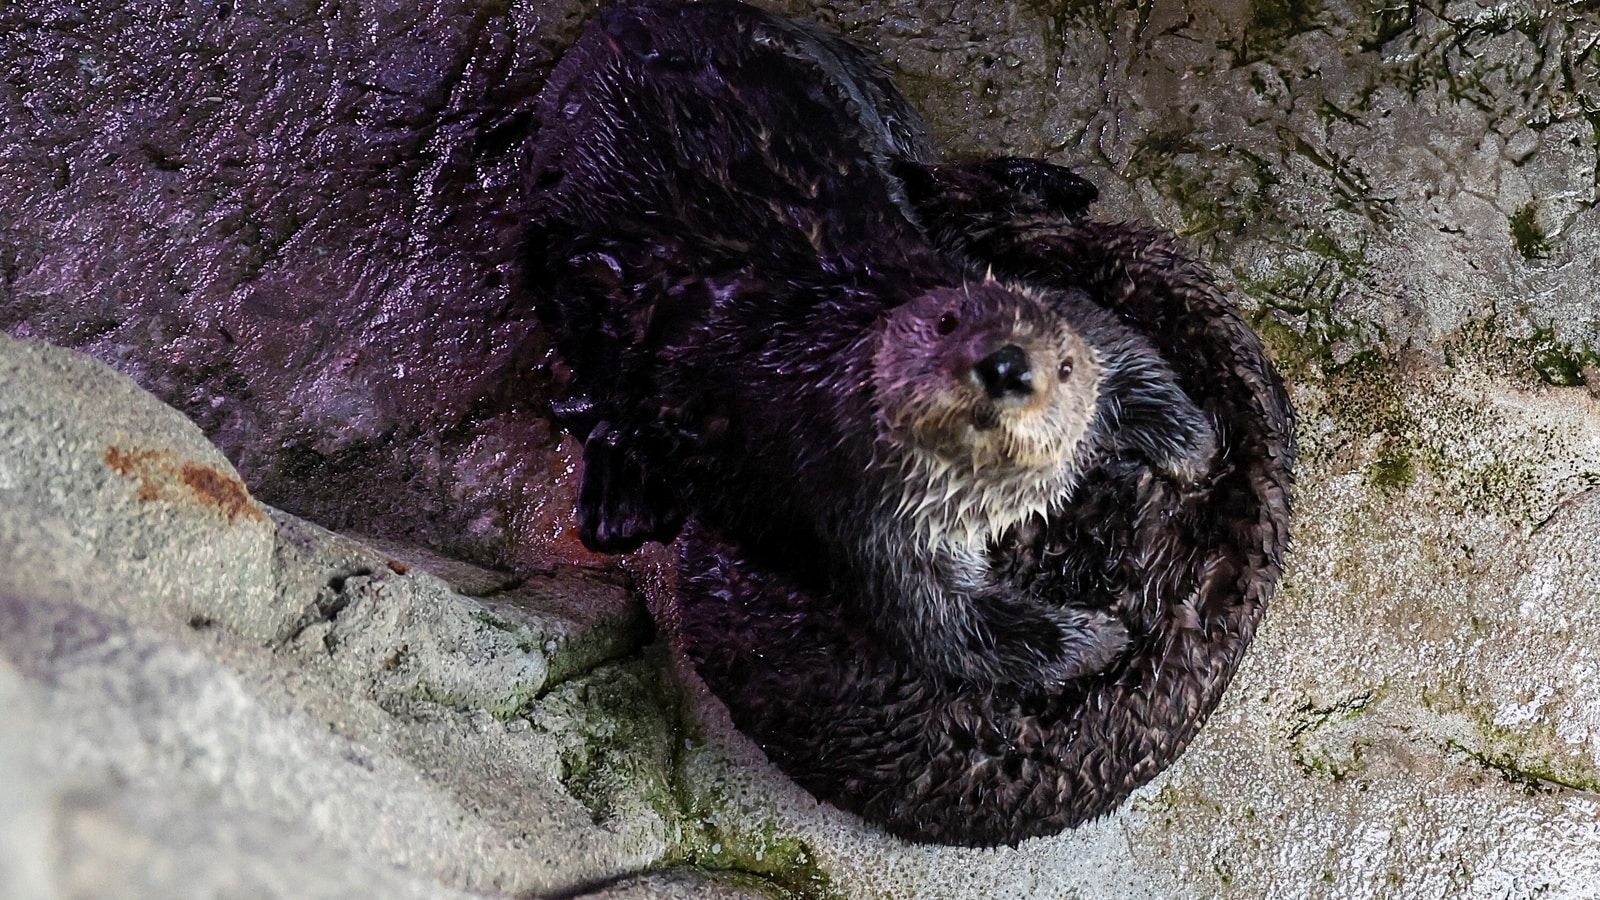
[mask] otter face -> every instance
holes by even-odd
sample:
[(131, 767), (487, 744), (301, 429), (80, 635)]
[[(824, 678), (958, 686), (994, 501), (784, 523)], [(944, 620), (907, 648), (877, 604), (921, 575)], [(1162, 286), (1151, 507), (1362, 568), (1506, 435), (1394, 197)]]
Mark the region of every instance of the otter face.
[(1032, 475), (1051, 479), (1076, 460), (1093, 424), (1102, 373), (1099, 355), (1040, 299), (991, 281), (975, 287), (939, 289), (893, 310), (883, 331), (874, 357), (874, 378), (883, 438), (905, 449), (932, 455), (943, 464), (984, 476)]

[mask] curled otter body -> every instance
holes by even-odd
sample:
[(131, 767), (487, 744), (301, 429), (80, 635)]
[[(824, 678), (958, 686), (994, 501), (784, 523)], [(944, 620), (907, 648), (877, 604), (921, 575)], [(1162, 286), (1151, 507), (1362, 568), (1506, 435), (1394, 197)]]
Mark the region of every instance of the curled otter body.
[(730, 2), (683, 5), (647, 0), (603, 11), (555, 71), (543, 94), (529, 183), (528, 259), (538, 314), (572, 378), (556, 414), (585, 445), (579, 533), (591, 548), (615, 552), (674, 537), (689, 516), (757, 565), (786, 573), (805, 589), (845, 598), (846, 612), (890, 654), (928, 676), (976, 685), (1060, 685), (1108, 667), (1126, 647), (1128, 631), (1116, 606), (1020, 593), (995, 573), (994, 547), (1052, 517), (1099, 458), (1134, 459), (1180, 481), (1204, 476), (1216, 451), (1216, 433), (1147, 339), (1071, 289), (992, 279), (977, 263), (934, 246), (914, 215), (898, 165), (933, 165), (920, 124), (876, 63), (836, 37)]
[(739, 727), (804, 788), (910, 839), (988, 846), (1054, 832), (1107, 811), (1176, 758), (1218, 701), (1265, 611), (1287, 543), (1292, 425), (1288, 400), (1258, 341), (1205, 272), (1163, 235), (1081, 219), (1093, 190), (1066, 171), (1025, 159), (939, 165), (909, 108), (873, 61), (836, 38), (735, 4), (636, 3), (604, 13), (550, 80), (533, 172), (529, 264), (544, 293), (537, 309), (573, 379), (556, 412), (586, 446), (580, 517), (586, 542), (610, 550), (683, 535), (674, 621), (677, 639)]
[(681, 545), (677, 621), (680, 642), (734, 721), (777, 765), (807, 790), (909, 839), (975, 846), (1006, 844), (1059, 831), (1104, 814), (1168, 766), (1183, 751), (1217, 704), (1254, 634), (1280, 573), (1288, 536), (1293, 441), (1291, 409), (1281, 383), (1256, 338), (1201, 267), (1181, 254), (1171, 238), (1134, 227), (1062, 219), (1014, 183), (947, 169), (910, 190), (924, 219), (953, 252), (989, 259), (1019, 278), (1078, 287), (1152, 337), (1190, 396), (1218, 423), (1218, 452), (1206, 475), (1187, 487), (1133, 455), (1104, 455), (1083, 472), (1067, 504), (992, 545), (989, 573), (1017, 598), (1117, 610), (1128, 631), (1127, 648), (1110, 667), (1057, 688), (1014, 686), (991, 689), (926, 676), (848, 620), (849, 598), (809, 588), (786, 573), (755, 564), (744, 552), (704, 531), (691, 529)]

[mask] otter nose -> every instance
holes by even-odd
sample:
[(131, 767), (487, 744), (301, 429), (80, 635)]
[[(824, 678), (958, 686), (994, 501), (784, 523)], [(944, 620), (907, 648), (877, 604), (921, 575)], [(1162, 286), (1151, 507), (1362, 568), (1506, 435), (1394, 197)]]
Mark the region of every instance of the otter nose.
[(1008, 396), (1027, 397), (1034, 392), (1032, 372), (1026, 352), (1017, 345), (1008, 344), (974, 364), (974, 371), (990, 399), (999, 400)]

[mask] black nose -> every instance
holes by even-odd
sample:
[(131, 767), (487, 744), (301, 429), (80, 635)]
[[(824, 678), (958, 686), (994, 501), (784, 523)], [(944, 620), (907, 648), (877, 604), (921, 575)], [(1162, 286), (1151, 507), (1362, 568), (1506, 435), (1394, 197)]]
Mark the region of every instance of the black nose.
[(1033, 393), (1033, 377), (1027, 354), (1023, 349), (1013, 344), (1008, 344), (976, 363), (973, 368), (990, 399), (999, 400), (1008, 396), (1025, 397)]

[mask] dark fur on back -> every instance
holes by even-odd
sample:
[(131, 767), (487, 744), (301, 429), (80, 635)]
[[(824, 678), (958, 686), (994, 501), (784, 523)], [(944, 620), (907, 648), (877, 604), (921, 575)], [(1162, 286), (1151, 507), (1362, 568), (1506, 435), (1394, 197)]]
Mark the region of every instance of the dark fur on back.
[[(857, 424), (872, 415), (865, 391), (872, 335), (886, 310), (938, 285), (961, 283), (963, 268), (933, 250), (895, 202), (896, 185), (871, 153), (881, 142), (862, 139), (849, 92), (787, 50), (793, 28), (736, 4), (633, 3), (604, 10), (554, 72), (541, 97), (541, 121), (529, 189), (528, 257), (539, 317), (573, 378), (557, 414), (586, 446), (580, 525), (585, 542), (599, 551), (627, 551), (650, 539), (670, 541), (690, 510), (746, 525), (748, 542), (805, 557), (816, 554), (818, 513), (806, 492), (749, 491), (745, 484), (850, 484), (871, 462)], [(772, 104), (771, 92), (744, 92), (739, 86), (799, 77), (813, 89)]]
[[(981, 684), (1058, 684), (1103, 667), (1123, 650), (1127, 631), (1112, 609), (1058, 594), (1041, 601), (992, 577), (984, 551), (924, 552), (901, 514), (906, 456), (884, 429), (878, 350), (892, 318), (915, 314), (917, 300), (979, 296), (996, 319), (1051, 318), (1093, 345), (1105, 370), (1087, 437), (1059, 447), (1063, 486), (1097, 456), (1142, 457), (1169, 473), (1201, 474), (1216, 445), (1211, 424), (1184, 394), (1149, 341), (1093, 305), (989, 281), (986, 269), (930, 243), (898, 165), (933, 165), (921, 124), (875, 62), (842, 39), (726, 0), (690, 5), (644, 0), (604, 11), (557, 68), (540, 99), (541, 124), (528, 184), (528, 260), (538, 315), (571, 376), (567, 396), (554, 406), (559, 420), (585, 444), (579, 513), (581, 537), (593, 549), (624, 552), (648, 540), (668, 541), (691, 516), (758, 565), (788, 574), (807, 589), (848, 597), (848, 615), (895, 656), (934, 675)], [(1037, 165), (1002, 161), (973, 168), (977, 175), (1006, 179), (1058, 206), (1083, 201), (1085, 186), (1059, 178), (1033, 179)]]

